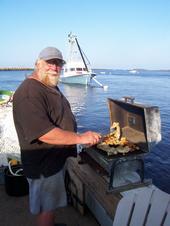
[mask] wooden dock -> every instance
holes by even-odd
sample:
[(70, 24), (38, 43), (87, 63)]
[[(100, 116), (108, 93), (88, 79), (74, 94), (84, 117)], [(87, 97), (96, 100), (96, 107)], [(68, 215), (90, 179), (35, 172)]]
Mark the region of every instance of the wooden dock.
[[(72, 200), (72, 203), (75, 208), (69, 205), (56, 211), (56, 217), (55, 215), (56, 222), (62, 222), (67, 224), (70, 226), (134, 226), (169, 226), (170, 218), (170, 195), (160, 190), (152, 185), (133, 189), (119, 193), (108, 193), (107, 191), (108, 185), (105, 177), (91, 168), (88, 164), (82, 164), (79, 157), (77, 158), (69, 158), (66, 167), (70, 177), (69, 183), (67, 183), (68, 193)], [(28, 196), (17, 197), (9, 196), (5, 191), (4, 185), (0, 183), (0, 225), (5, 226), (11, 226), (15, 225), (20, 226), (35, 226), (35, 220), (34, 216), (30, 214)]]
[[(4, 185), (0, 184), (0, 225), (3, 226), (36, 226), (35, 221), (35, 216), (30, 213), (29, 210), (29, 203), (28, 196), (26, 196), (16, 197), (7, 195), (4, 188)], [(68, 225), (69, 226), (99, 226), (99, 225), (95, 219), (89, 211), (83, 216), (74, 208), (70, 205), (66, 207), (57, 209), (55, 215), (55, 222), (58, 223), (64, 223)]]

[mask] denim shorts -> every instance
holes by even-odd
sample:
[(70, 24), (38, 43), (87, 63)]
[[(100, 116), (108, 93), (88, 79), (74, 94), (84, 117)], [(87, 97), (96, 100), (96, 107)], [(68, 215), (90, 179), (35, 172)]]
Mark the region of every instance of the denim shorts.
[(63, 207), (67, 205), (66, 191), (65, 188), (64, 180), (64, 176), (63, 169), (56, 174), (49, 177), (44, 177), (43, 175), (38, 179), (33, 179), (27, 178), (29, 185), (29, 198), (30, 210), (32, 214), (38, 214), (44, 212), (52, 211), (56, 209), (56, 208)]

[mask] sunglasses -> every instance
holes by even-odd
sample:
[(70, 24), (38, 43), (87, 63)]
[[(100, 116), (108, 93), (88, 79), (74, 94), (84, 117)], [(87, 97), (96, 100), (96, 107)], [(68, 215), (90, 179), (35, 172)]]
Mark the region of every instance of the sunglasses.
[(58, 67), (63, 67), (64, 63), (62, 60), (56, 59), (49, 59), (51, 60), (46, 60), (47, 63), (53, 65), (60, 66)]

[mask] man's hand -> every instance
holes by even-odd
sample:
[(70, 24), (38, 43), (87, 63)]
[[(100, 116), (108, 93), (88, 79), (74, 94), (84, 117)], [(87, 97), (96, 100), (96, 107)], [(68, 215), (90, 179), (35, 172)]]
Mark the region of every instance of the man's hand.
[(87, 132), (80, 134), (80, 143), (85, 145), (90, 146), (97, 144), (101, 138), (101, 135), (98, 133), (91, 131), (87, 131)]

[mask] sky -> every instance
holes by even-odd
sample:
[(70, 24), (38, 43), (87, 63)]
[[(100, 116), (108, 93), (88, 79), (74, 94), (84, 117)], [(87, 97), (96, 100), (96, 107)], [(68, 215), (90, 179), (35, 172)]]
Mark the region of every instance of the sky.
[(124, 69), (132, 69), (136, 68), (147, 69), (170, 69), (170, 0), (74, 0), (50, 0), (46, 1), (40, 0), (0, 0), (0, 67), (33, 67), (40, 51), (47, 46), (54, 46), (61, 50), (65, 60), (68, 54), (68, 39), (67, 37), (70, 32), (74, 33), (77, 37), (80, 45), (90, 61), (93, 68)]

